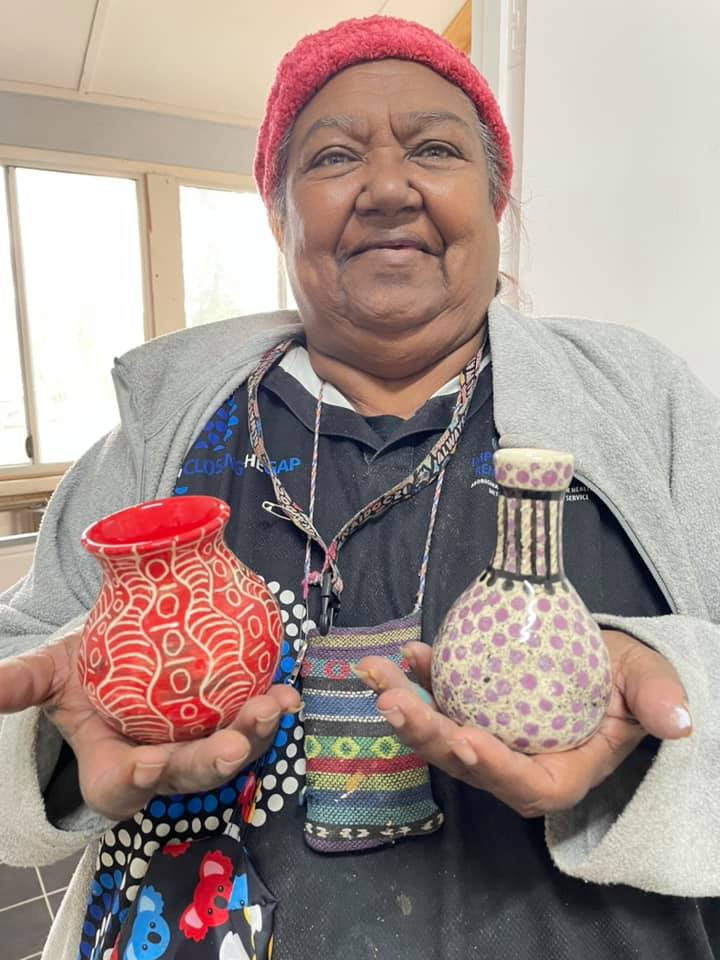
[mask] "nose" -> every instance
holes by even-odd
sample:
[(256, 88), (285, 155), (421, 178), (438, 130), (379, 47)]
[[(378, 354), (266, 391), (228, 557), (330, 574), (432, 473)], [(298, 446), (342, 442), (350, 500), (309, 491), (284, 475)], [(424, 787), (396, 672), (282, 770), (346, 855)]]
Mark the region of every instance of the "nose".
[(155, 944), (159, 944), (162, 940), (161, 935), (154, 931), (150, 931), (147, 936), (150, 943)]
[(386, 216), (396, 216), (402, 213), (414, 213), (423, 206), (422, 195), (410, 180), (410, 171), (407, 163), (401, 155), (383, 151), (381, 155), (376, 155), (368, 159), (365, 167), (366, 173), (363, 186), (358, 195), (356, 202), (357, 213), (363, 216), (381, 215)]

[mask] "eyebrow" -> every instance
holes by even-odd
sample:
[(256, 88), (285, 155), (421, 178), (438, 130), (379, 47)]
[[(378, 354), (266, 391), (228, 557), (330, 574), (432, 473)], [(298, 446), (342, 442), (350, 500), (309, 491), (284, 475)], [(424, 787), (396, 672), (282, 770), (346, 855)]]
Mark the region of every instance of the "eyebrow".
[(321, 117), (314, 121), (304, 135), (300, 144), (301, 149), (307, 141), (317, 130), (327, 128), (334, 128), (339, 129), (346, 134), (351, 135), (356, 122), (353, 118), (347, 115), (333, 115), (329, 116)]
[(399, 115), (400, 119), (407, 124), (411, 131), (415, 132), (428, 126), (443, 124), (449, 122), (457, 124), (469, 131), (472, 130), (471, 124), (457, 114), (451, 111), (417, 111)]
[[(416, 133), (429, 126), (438, 125), (450, 122), (460, 125), (466, 130), (471, 132), (473, 128), (467, 121), (452, 111), (414, 111), (398, 115), (398, 119), (408, 128), (408, 134)], [(312, 123), (303, 137), (300, 145), (301, 149), (311, 136), (319, 129), (332, 128), (338, 129), (350, 136), (353, 136), (353, 130), (357, 128), (357, 120), (348, 115), (330, 115), (319, 118)]]

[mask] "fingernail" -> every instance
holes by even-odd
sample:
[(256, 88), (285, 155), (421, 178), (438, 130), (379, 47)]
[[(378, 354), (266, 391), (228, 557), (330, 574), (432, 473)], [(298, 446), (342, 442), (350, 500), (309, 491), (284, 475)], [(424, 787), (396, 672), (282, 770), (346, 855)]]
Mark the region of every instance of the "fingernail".
[(300, 713), (304, 709), (305, 705), (304, 701), (300, 701), (298, 705), (291, 708), (286, 711), (286, 714), (292, 715), (296, 715)]
[(454, 755), (463, 763), (467, 765), (473, 765), (477, 763), (478, 759), (475, 752), (466, 739), (451, 739), (446, 741)]
[(372, 670), (364, 670), (351, 664), (350, 669), (356, 677), (358, 677), (360, 680), (373, 686), (376, 691), (383, 691), (387, 686), (378, 678), (376, 673)]
[(405, 722), (405, 717), (399, 707), (392, 707), (387, 709), (379, 709), (378, 711), (393, 728), (397, 729), (403, 726)]
[(229, 776), (236, 771), (243, 765), (247, 758), (248, 754), (246, 753), (241, 756), (232, 760), (217, 758), (214, 762), (215, 768), (220, 775), (225, 776)]
[(673, 715), (676, 727), (680, 731), (682, 736), (689, 736), (692, 731), (692, 720), (688, 708), (684, 706), (676, 706), (673, 710)]
[(163, 770), (165, 768), (166, 762), (149, 764), (145, 763), (138, 763), (133, 772), (133, 783), (138, 788), (145, 789), (151, 786), (159, 780)]

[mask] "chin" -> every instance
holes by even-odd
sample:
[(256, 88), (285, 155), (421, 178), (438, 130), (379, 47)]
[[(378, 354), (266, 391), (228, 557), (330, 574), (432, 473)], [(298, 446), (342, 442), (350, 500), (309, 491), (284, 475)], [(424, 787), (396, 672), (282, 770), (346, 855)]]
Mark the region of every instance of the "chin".
[(426, 297), (419, 296), (417, 290), (410, 291), (392, 291), (389, 295), (385, 294), (374, 296), (361, 302), (347, 301), (344, 312), (345, 318), (354, 326), (381, 336), (402, 334), (421, 329), (443, 312), (444, 305), (434, 303)]

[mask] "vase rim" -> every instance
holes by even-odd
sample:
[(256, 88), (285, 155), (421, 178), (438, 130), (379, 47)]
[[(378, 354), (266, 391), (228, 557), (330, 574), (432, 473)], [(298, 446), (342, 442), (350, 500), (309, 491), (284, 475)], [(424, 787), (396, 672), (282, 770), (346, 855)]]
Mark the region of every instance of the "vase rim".
[(183, 545), (201, 540), (223, 528), (229, 519), (230, 509), (227, 503), (219, 498), (203, 495), (178, 496), (142, 502), (107, 515), (88, 526), (81, 536), (81, 544), (90, 554), (104, 556), (139, 555), (149, 553), (175, 545)]
[(570, 452), (551, 449), (531, 448), (499, 448), (493, 455), (496, 481), (501, 488), (527, 490), (529, 494), (538, 493), (559, 495), (569, 487), (574, 471), (574, 457)]
[(513, 461), (538, 460), (542, 462), (550, 460), (554, 461), (556, 460), (565, 463), (573, 463), (574, 457), (570, 451), (545, 448), (515, 447), (501, 447), (496, 450), (494, 455), (501, 458), (507, 458)]

